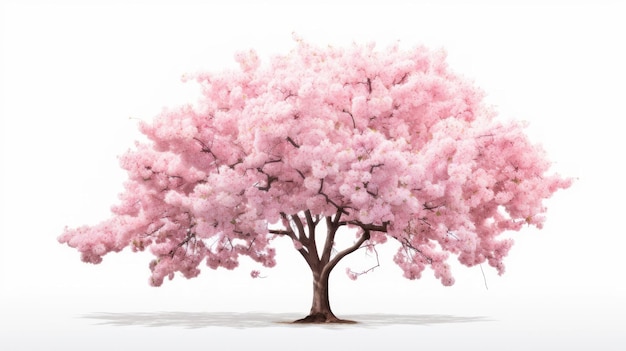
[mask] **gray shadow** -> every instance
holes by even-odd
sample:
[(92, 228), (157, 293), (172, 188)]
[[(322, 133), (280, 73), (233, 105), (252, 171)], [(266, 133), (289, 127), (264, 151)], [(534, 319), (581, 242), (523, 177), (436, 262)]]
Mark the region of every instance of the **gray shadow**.
[(342, 315), (341, 318), (358, 322), (354, 324), (325, 324), (321, 325), (301, 324), (292, 324), (291, 322), (304, 316), (303, 314), (287, 313), (266, 313), (260, 312), (238, 313), (214, 312), (165, 312), (119, 313), (98, 312), (82, 315), (81, 318), (98, 320), (97, 325), (160, 327), (179, 327), (191, 329), (213, 327), (248, 328), (283, 327), (295, 327), (299, 328), (313, 326), (331, 328), (378, 327), (400, 325), (429, 325), (459, 323), (488, 322), (494, 320), (481, 316), (474, 316), (470, 317), (432, 314), (418, 315), (372, 314)]

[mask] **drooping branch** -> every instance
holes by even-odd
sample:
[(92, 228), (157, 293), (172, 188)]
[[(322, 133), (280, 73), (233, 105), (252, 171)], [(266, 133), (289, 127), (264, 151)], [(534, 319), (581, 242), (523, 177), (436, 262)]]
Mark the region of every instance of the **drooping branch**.
[(355, 275), (353, 276), (355, 277), (366, 274), (371, 271), (372, 271), (376, 268), (380, 267), (379, 256), (377, 251), (374, 245), (373, 244), (369, 244), (369, 245), (362, 246), (361, 248), (371, 248), (375, 255), (376, 259), (376, 265), (374, 265), (368, 269), (364, 271), (359, 272), (355, 272), (351, 270), (350, 271), (351, 275)]

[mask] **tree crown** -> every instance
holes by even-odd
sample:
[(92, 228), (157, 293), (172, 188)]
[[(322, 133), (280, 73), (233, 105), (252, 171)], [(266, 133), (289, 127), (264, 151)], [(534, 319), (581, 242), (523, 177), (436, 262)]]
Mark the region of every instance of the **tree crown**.
[(157, 258), (150, 263), (152, 285), (158, 285), (178, 271), (188, 278), (198, 275), (201, 261), (212, 267), (235, 268), (242, 254), (268, 267), (275, 265), (275, 252), (270, 242), (277, 236), (290, 236), (300, 253), (312, 255), (315, 225), (324, 217), (330, 226), (356, 228), (359, 246), (366, 240), (375, 245), (392, 238), (402, 244), (393, 260), (403, 269), (405, 277), (416, 280), (428, 265), (445, 286), (454, 282), (446, 260), (453, 253), (465, 266), (487, 262), (502, 274), (503, 261), (513, 241), (499, 237), (506, 230), (518, 230), (525, 224), (541, 227), (544, 220), (544, 200), (560, 188), (568, 187), (571, 180), (547, 174), (550, 164), (541, 148), (531, 143), (518, 122), (500, 122), (483, 102), (484, 94), (469, 81), (449, 70), (443, 52), (419, 47), (405, 51), (396, 46), (380, 51), (371, 45), (344, 48), (315, 46), (299, 40), (295, 49), (262, 65), (254, 50), (235, 55), (240, 69), (194, 75), (203, 90), (198, 103), (165, 111), (149, 123), (140, 123), (140, 131), (149, 138), (119, 158), (122, 166), (130, 176), (110, 219), (94, 226), (67, 228), (58, 240), (80, 250), (84, 262), (99, 263), (105, 253), (129, 247), (136, 251), (148, 248)]

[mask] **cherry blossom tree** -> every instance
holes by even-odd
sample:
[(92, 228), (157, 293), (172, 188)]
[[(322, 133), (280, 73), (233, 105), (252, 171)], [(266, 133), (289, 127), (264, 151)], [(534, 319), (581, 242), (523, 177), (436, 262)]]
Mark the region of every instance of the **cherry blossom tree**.
[[(238, 69), (193, 75), (203, 90), (199, 102), (162, 112), (150, 123), (140, 122), (140, 131), (148, 137), (119, 158), (129, 177), (119, 203), (112, 208), (112, 217), (94, 226), (67, 228), (58, 240), (80, 251), (84, 262), (101, 263), (103, 255), (129, 247), (134, 251), (149, 250), (156, 258), (150, 262), (150, 284), (160, 286), (166, 277), (172, 279), (177, 272), (188, 278), (197, 277), (202, 263), (211, 268), (235, 269), (243, 255), (268, 268), (276, 264), (272, 241), (279, 237), (291, 240), (313, 274), (313, 299), (310, 313), (302, 322), (341, 322), (330, 309), (328, 276), (342, 258), (365, 246), (373, 248), (390, 240), (400, 245), (394, 259), (408, 279), (418, 279), (428, 266), (444, 286), (455, 283), (447, 259), (455, 255), (462, 264), (472, 266), (486, 262), (501, 274), (512, 240), (500, 237), (503, 232), (520, 230), (525, 224), (541, 228), (546, 209), (542, 201), (571, 181), (548, 172), (550, 164), (540, 146), (529, 142), (522, 123), (500, 121), (483, 101), (484, 93), (468, 80), (450, 71), (445, 61), (445, 53), (420, 47), (404, 51), (396, 45), (381, 51), (373, 45), (344, 47), (318, 47), (300, 40), (292, 51), (262, 64), (254, 50), (237, 54)], [(334, 244), (339, 235), (355, 237), (352, 244), (342, 248)], [(358, 275), (348, 270), (351, 279)]]

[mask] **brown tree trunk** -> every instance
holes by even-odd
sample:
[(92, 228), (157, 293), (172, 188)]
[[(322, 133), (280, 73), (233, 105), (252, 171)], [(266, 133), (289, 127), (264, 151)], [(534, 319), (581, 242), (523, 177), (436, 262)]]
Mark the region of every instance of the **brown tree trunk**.
[(313, 275), (313, 296), (311, 309), (309, 315), (304, 318), (294, 321), (294, 323), (356, 323), (352, 321), (339, 319), (332, 312), (329, 301), (329, 277), (330, 273), (342, 258), (360, 248), (363, 243), (370, 239), (370, 230), (386, 231), (386, 224), (380, 226), (360, 224), (359, 222), (349, 223), (359, 225), (363, 230), (361, 237), (352, 245), (332, 256), (335, 235), (339, 227), (347, 224), (340, 222), (341, 215), (346, 212), (342, 207), (338, 207), (335, 217), (326, 216), (327, 234), (322, 252), (318, 255), (315, 231), (316, 227), (320, 220), (320, 216), (313, 216), (307, 209), (304, 219), (298, 214), (293, 215), (281, 214), (284, 221), (289, 222), (284, 230), (269, 231), (274, 234), (285, 235), (302, 244), (298, 250), (307, 263)]
[(331, 310), (329, 299), (329, 275), (330, 271), (325, 272), (313, 272), (313, 296), (311, 309), (309, 315), (304, 318), (295, 321), (295, 323), (354, 323), (353, 321), (338, 319)]
[(312, 303), (309, 315), (302, 319), (295, 321), (298, 323), (325, 323), (338, 321), (338, 318), (333, 313), (330, 306), (329, 297), (329, 288), (328, 284), (329, 280), (329, 274), (322, 275), (320, 272), (313, 272), (313, 292)]

